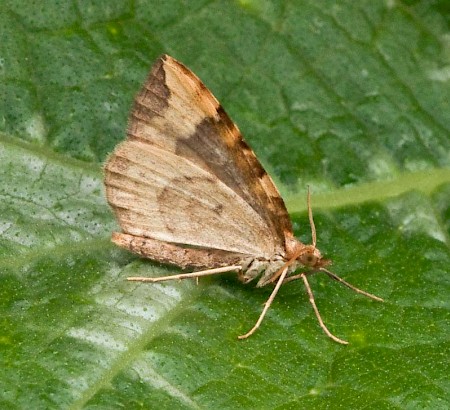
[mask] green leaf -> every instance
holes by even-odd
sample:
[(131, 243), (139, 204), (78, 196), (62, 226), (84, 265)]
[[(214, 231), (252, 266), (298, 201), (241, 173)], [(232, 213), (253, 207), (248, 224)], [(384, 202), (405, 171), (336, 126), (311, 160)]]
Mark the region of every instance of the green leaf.
[[(447, 1), (267, 1), (114, 2), (100, 1), (40, 3), (9, 0), (3, 2), (0, 23), (0, 407), (5, 409), (154, 408), (277, 408), (447, 409), (450, 405), (448, 377), (449, 338), (450, 142), (449, 10)], [(222, 102), (284, 194), (299, 239), (311, 241), (305, 207), (306, 185), (311, 185), (319, 248), (333, 263), (333, 271), (360, 288), (386, 299), (384, 303), (373, 302), (317, 274), (310, 279), (319, 309), (330, 330), (351, 343), (345, 347), (332, 342), (320, 329), (300, 281), (283, 286), (259, 331), (245, 342), (235, 339), (254, 324), (271, 290), (242, 285), (232, 274), (202, 279), (200, 283), (180, 282), (157, 285), (127, 283), (125, 277), (166, 275), (177, 269), (142, 260), (113, 246), (108, 237), (117, 226), (104, 198), (101, 164), (117, 142), (123, 139), (129, 107), (152, 62), (165, 51), (192, 67)]]

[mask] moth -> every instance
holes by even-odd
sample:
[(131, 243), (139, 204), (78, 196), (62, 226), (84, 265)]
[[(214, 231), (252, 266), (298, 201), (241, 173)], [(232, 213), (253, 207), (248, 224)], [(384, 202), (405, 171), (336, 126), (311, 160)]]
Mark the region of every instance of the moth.
[(358, 293), (378, 301), (382, 299), (355, 287), (328, 270), (329, 260), (323, 258), (316, 244), (316, 234), (311, 207), (309, 188), (307, 200), (309, 220), (312, 234), (312, 245), (304, 244), (294, 237), (291, 221), (283, 200), (273, 182), (243, 138), (239, 130), (213, 95), (193, 72), (169, 55), (162, 55), (153, 66), (142, 88), (135, 99), (129, 120), (126, 140), (120, 143), (109, 157), (104, 167), (107, 199), (123, 231), (112, 233), (112, 241), (119, 246), (145, 258), (195, 271), (161, 277), (128, 277), (129, 281), (152, 282), (192, 278), (235, 271), (243, 283), (256, 282), (257, 287), (275, 285), (255, 325), (238, 339), (246, 339), (258, 329), (282, 284), (302, 279), (316, 316), (323, 331), (336, 342), (344, 344), (348, 343), (332, 334), (325, 325), (318, 310), (307, 277), (316, 272), (322, 272)]

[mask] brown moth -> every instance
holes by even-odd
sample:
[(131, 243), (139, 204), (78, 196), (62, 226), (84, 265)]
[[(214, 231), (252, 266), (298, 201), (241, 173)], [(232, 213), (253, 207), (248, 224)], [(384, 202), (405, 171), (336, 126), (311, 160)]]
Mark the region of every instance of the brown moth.
[[(243, 138), (239, 130), (216, 99), (196, 75), (172, 57), (164, 55), (157, 60), (137, 97), (130, 116), (126, 140), (117, 146), (105, 164), (105, 180), (107, 200), (113, 209), (123, 232), (113, 232), (112, 241), (119, 246), (146, 258), (161, 262), (199, 271), (155, 278), (129, 277), (130, 281), (153, 282), (190, 278), (235, 271), (242, 282), (246, 283), (258, 279), (256, 287), (276, 284), (257, 322), (250, 331), (238, 338), (247, 338), (257, 330), (282, 284), (301, 278), (320, 325), (327, 335), (338, 343), (347, 344), (329, 331), (323, 322), (316, 306), (307, 276), (315, 272), (322, 272), (356, 292), (378, 301), (382, 299), (356, 288), (325, 268), (331, 262), (323, 258), (316, 246), (316, 235), (308, 193), (308, 209), (312, 235), (312, 245), (305, 245), (294, 237), (291, 222), (283, 200), (273, 182)], [(299, 268), (305, 269), (302, 273), (294, 274)]]

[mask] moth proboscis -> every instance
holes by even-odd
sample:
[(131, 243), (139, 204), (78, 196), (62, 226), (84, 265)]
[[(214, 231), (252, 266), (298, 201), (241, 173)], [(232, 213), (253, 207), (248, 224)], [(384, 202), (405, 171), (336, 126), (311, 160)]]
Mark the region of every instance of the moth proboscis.
[[(128, 277), (129, 281), (152, 282), (192, 278), (235, 271), (242, 282), (247, 283), (258, 278), (257, 287), (276, 284), (256, 323), (247, 333), (238, 337), (244, 340), (257, 330), (282, 284), (302, 279), (318, 321), (325, 333), (336, 342), (344, 344), (348, 343), (332, 334), (325, 325), (317, 308), (307, 276), (315, 272), (322, 272), (356, 292), (378, 301), (383, 299), (356, 288), (327, 269), (330, 261), (323, 258), (316, 244), (316, 236), (308, 188), (308, 211), (313, 243), (307, 246), (295, 238), (290, 219), (283, 200), (273, 182), (243, 138), (239, 130), (216, 99), (198, 77), (182, 64), (168, 55), (163, 55), (154, 64), (145, 83), (135, 99), (129, 120), (126, 140), (118, 145), (105, 164), (105, 181), (107, 200), (114, 211), (123, 232), (113, 232), (112, 241), (123, 248), (149, 259), (198, 271), (161, 277)], [(303, 272), (294, 274), (301, 267)]]

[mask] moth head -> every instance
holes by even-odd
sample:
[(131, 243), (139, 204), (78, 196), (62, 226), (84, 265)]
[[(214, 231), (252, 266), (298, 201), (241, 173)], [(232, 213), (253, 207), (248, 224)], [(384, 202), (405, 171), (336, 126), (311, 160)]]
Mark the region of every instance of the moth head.
[(315, 269), (321, 268), (330, 264), (331, 261), (323, 258), (320, 251), (316, 247), (315, 245), (303, 245), (303, 248), (297, 259), (303, 266)]
[(307, 198), (307, 202), (308, 214), (311, 230), (312, 241), (312, 245), (303, 245), (303, 244), (299, 247), (297, 259), (303, 266), (308, 267), (314, 269), (319, 269), (329, 265), (331, 261), (323, 258), (320, 252), (316, 247), (317, 239), (315, 226), (312, 212), (311, 203), (311, 198), (309, 186), (308, 185)]

